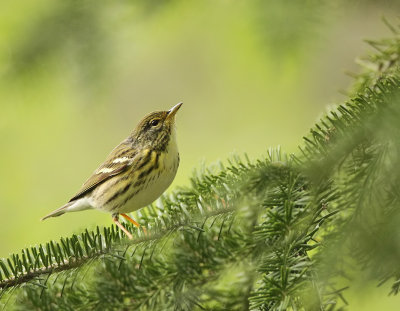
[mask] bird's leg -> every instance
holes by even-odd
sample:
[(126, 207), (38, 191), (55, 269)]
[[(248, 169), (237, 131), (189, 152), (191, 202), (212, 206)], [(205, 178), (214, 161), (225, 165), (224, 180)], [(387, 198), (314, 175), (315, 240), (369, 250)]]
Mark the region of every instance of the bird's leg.
[[(119, 214), (121, 215), (127, 220), (137, 227), (138, 228), (140, 228), (141, 227), (140, 224), (133, 219), (129, 216), (126, 214)], [(146, 235), (147, 231), (145, 227), (142, 227), (143, 231)]]
[(118, 217), (119, 219), (119, 214), (117, 213), (112, 215), (113, 221), (128, 237), (129, 239), (133, 239), (133, 237), (131, 233), (119, 222)]
[(126, 214), (119, 214), (122, 216), (127, 220), (137, 227), (138, 228), (140, 228), (140, 224), (138, 223)]

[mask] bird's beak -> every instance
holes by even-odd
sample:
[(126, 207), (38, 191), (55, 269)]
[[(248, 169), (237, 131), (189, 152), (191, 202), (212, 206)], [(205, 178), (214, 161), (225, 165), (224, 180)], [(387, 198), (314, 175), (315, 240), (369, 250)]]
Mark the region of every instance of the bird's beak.
[(172, 119), (183, 104), (182, 102), (181, 102), (177, 104), (168, 111), (167, 119)]

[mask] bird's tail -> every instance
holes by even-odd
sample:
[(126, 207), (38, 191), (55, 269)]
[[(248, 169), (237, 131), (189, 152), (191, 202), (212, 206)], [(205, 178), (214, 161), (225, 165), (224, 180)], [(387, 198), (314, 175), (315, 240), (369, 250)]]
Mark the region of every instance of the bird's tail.
[(68, 208), (76, 202), (74, 201), (72, 201), (59, 208), (55, 210), (49, 214), (42, 218), (41, 219), (42, 221), (48, 218), (52, 217), (56, 217), (61, 215), (65, 213), (66, 213)]

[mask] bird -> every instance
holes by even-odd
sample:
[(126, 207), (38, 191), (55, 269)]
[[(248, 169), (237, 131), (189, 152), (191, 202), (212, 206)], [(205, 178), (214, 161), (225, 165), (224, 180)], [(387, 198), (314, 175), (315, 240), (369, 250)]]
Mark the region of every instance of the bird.
[(150, 113), (143, 118), (129, 136), (113, 149), (106, 159), (93, 173), (86, 181), (75, 195), (64, 205), (42, 218), (42, 220), (62, 215), (66, 213), (94, 209), (111, 213), (113, 222), (132, 240), (132, 235), (119, 221), (120, 215), (139, 228), (141, 226), (127, 214), (149, 205), (164, 193), (176, 176), (180, 160), (176, 137), (175, 116), (183, 103), (180, 102), (167, 111), (157, 111)]

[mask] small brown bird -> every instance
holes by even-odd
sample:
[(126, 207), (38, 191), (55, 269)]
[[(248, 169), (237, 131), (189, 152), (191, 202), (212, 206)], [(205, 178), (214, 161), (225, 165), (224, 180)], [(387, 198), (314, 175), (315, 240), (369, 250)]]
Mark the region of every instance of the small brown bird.
[(76, 195), (66, 204), (41, 219), (59, 216), (65, 213), (91, 209), (96, 209), (112, 213), (113, 222), (132, 240), (132, 235), (118, 220), (120, 214), (139, 228), (141, 226), (126, 214), (139, 209), (153, 202), (165, 191), (172, 182), (176, 174), (179, 164), (179, 155), (176, 141), (175, 120), (175, 115), (183, 103), (179, 103), (167, 111), (159, 111), (151, 113), (142, 119), (130, 136), (115, 147), (104, 162), (83, 185)]

